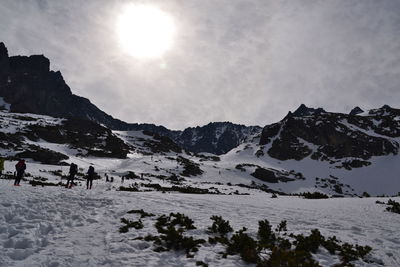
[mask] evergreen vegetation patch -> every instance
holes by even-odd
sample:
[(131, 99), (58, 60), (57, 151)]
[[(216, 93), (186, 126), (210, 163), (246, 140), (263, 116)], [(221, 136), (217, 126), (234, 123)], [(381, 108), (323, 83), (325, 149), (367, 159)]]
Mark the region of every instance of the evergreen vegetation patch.
[(43, 186), (41, 187), (48, 186), (59, 186), (62, 184), (60, 183), (56, 183), (46, 182), (38, 180), (33, 180), (29, 181), (29, 185), (30, 184), (33, 186)]
[(119, 228), (119, 232), (122, 233), (127, 233), (129, 230), (129, 228), (141, 229), (143, 228), (143, 224), (141, 220), (140, 219), (137, 221), (131, 221), (127, 219), (123, 218), (121, 218), (121, 223), (126, 224)]
[[(267, 219), (259, 221), (257, 235), (248, 234), (245, 227), (235, 232), (228, 221), (219, 216), (211, 216), (212, 224), (205, 231), (210, 235), (208, 241), (187, 235), (188, 231), (196, 229), (193, 220), (181, 213), (171, 213), (167, 215), (162, 215), (157, 218), (154, 225), (158, 233), (157, 236), (150, 235), (134, 238), (153, 243), (155, 252), (163, 252), (172, 250), (185, 252), (187, 257), (192, 258), (202, 245), (206, 243), (212, 245), (219, 243), (225, 246), (225, 251), (221, 252), (223, 259), (230, 255), (239, 255), (244, 262), (255, 264), (259, 267), (269, 266), (280, 267), (296, 267), (300, 266), (315, 267), (322, 266), (315, 260), (313, 255), (319, 253), (322, 247), (331, 254), (339, 256), (341, 261), (334, 267), (345, 266), (354, 266), (353, 261), (361, 260), (369, 264), (368, 255), (373, 248), (366, 246), (355, 245), (340, 241), (334, 236), (326, 238), (318, 229), (313, 229), (309, 235), (299, 234), (287, 234), (287, 221), (281, 221), (274, 229)], [(121, 222), (126, 224), (120, 228), (120, 233), (126, 233), (131, 228), (139, 229), (143, 228), (142, 220), (132, 221), (122, 218)], [(127, 213), (145, 215), (141, 218), (152, 216), (141, 209), (131, 211)], [(196, 261), (196, 266), (209, 266), (202, 261)]]
[[(387, 211), (400, 214), (400, 203), (395, 201), (391, 199), (390, 198), (386, 204), (387, 205), (389, 205), (386, 208)], [(377, 201), (376, 202), (376, 203), (381, 204), (385, 204), (385, 203)]]
[(126, 213), (131, 214), (140, 214), (140, 218), (150, 217), (155, 216), (154, 214), (145, 212), (143, 209), (139, 209), (141, 210), (131, 210)]
[(298, 194), (306, 199), (328, 199), (329, 197), (329, 196), (323, 193), (317, 192), (305, 192), (300, 194)]

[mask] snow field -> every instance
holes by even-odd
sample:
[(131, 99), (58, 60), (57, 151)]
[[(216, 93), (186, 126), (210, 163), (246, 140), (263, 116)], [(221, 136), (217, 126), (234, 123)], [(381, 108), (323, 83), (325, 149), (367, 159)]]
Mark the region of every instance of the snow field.
[[(157, 233), (153, 225), (156, 217), (143, 217), (144, 228), (139, 230), (130, 229), (128, 233), (122, 234), (118, 232), (121, 218), (136, 220), (140, 217), (136, 214), (127, 214), (128, 210), (139, 209), (159, 215), (175, 212), (183, 213), (193, 219), (197, 230), (191, 230), (187, 234), (207, 240), (208, 236), (205, 231), (212, 223), (210, 219), (211, 215), (218, 215), (229, 221), (235, 231), (246, 226), (250, 235), (256, 235), (259, 220), (268, 219), (274, 228), (281, 220), (287, 220), (289, 232), (309, 234), (311, 229), (318, 228), (324, 236), (336, 235), (338, 239), (353, 244), (368, 245), (373, 248), (371, 257), (376, 259), (374, 265), (356, 261), (356, 266), (377, 266), (380, 261), (386, 266), (400, 266), (400, 235), (399, 231), (400, 215), (384, 211), (384, 206), (376, 204), (376, 198), (352, 198), (317, 200), (308, 200), (295, 197), (280, 197), (273, 199), (267, 193), (255, 193), (249, 196), (239, 195), (198, 195), (151, 192), (146, 193), (122, 192), (109, 188), (109, 184), (100, 182), (90, 192), (79, 186), (69, 189), (54, 187), (33, 187), (23, 182), (21, 187), (12, 187), (10, 181), (0, 179), (0, 266), (194, 266), (198, 259), (212, 266), (248, 266), (237, 256), (229, 256), (225, 260), (217, 253), (226, 250), (223, 246), (206, 244), (202, 246), (193, 259), (186, 258), (184, 253), (174, 251), (159, 253), (153, 251), (152, 243), (141, 240), (132, 240), (137, 237)], [(322, 249), (315, 257), (324, 266), (330, 266), (339, 261)], [(379, 197), (380, 201), (388, 201)]]

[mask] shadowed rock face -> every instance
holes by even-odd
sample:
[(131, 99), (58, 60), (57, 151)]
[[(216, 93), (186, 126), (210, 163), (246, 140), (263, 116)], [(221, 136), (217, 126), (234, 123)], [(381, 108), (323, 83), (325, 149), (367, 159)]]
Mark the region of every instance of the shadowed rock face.
[(174, 137), (175, 141), (187, 150), (195, 152), (207, 152), (217, 154), (224, 154), (255, 135), (259, 134), (262, 128), (258, 126), (249, 126), (239, 125), (228, 122), (216, 122), (200, 127), (188, 128)]
[(11, 104), (10, 108), (12, 112), (33, 113), (67, 118), (70, 117), (78, 117), (88, 119), (105, 125), (113, 129), (124, 128), (127, 124), (113, 118), (93, 105), (88, 99), (74, 95), (64, 80), (60, 72), (55, 72), (50, 70), (50, 61), (42, 55), (24, 56), (17, 56), (9, 57), (7, 49), (3, 43), (0, 43), (0, 95), (6, 102)]
[(326, 112), (324, 109), (320, 108), (314, 109), (315, 108), (310, 108), (303, 104), (302, 103), (296, 111), (294, 111), (292, 115), (298, 117), (313, 115), (324, 113)]
[(360, 114), (364, 112), (361, 108), (357, 106), (358, 107), (353, 108), (350, 112), (349, 114), (352, 115), (356, 115)]
[[(394, 137), (400, 137), (400, 122), (394, 118), (400, 118), (400, 110), (385, 106), (380, 109), (373, 110), (369, 116), (357, 116), (335, 113), (321, 113), (300, 117), (296, 117), (289, 114), (281, 122), (264, 127), (260, 140), (260, 145), (272, 144), (267, 153), (273, 157), (282, 160), (286, 160), (291, 159), (300, 160), (308, 156), (316, 160), (325, 160), (340, 159), (350, 157), (366, 160), (374, 156), (379, 156), (398, 153), (399, 144), (389, 138)], [(360, 164), (353, 164), (357, 167)]]
[(33, 141), (36, 141), (40, 139), (53, 143), (63, 144), (67, 144), (72, 148), (85, 151), (84, 155), (101, 157), (120, 158), (126, 158), (130, 148), (119, 138), (112, 134), (112, 131), (94, 122), (87, 120), (76, 118), (71, 118), (64, 121), (61, 125), (51, 126), (32, 125), (28, 127), (28, 131), (26, 131), (25, 136)]

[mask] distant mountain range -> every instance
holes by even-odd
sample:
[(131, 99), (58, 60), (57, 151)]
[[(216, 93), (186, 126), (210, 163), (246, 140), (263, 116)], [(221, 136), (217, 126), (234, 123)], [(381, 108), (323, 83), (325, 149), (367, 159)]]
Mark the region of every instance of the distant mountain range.
[(117, 171), (132, 163), (139, 164), (136, 168), (148, 171), (151, 177), (167, 177), (171, 174), (200, 177), (205, 181), (230, 182), (234, 181), (257, 187), (262, 182), (262, 189), (283, 192), (297, 192), (307, 190), (318, 190), (339, 196), (360, 194), (365, 191), (377, 194), (388, 193), (392, 194), (400, 191), (400, 181), (397, 176), (400, 171), (400, 110), (386, 105), (380, 108), (365, 111), (356, 106), (349, 114), (329, 112), (321, 108), (310, 108), (303, 104), (293, 112), (289, 112), (281, 121), (263, 127), (238, 125), (230, 122), (215, 122), (199, 127), (191, 127), (179, 132), (152, 124), (127, 123), (112, 117), (98, 108), (87, 99), (73, 94), (60, 73), (51, 71), (49, 60), (42, 55), (9, 57), (6, 47), (0, 42), (0, 108), (9, 110), (0, 112), (0, 154), (10, 159), (25, 158), (44, 164), (62, 165), (75, 160), (82, 162), (97, 160), (112, 165)]
[[(240, 125), (229, 122), (216, 122), (200, 127), (193, 127), (180, 131), (176, 131), (152, 124), (145, 124), (129, 123), (116, 119), (99, 109), (87, 99), (73, 94), (63, 78), (61, 72), (50, 71), (50, 61), (42, 55), (24, 56), (9, 56), (5, 44), (0, 42), (0, 95), (6, 103), (10, 103), (10, 112), (31, 113), (47, 115), (54, 117), (86, 119), (103, 125), (112, 130), (137, 131), (146, 131), (170, 138), (177, 144), (188, 151), (197, 153), (206, 152), (221, 155), (243, 143), (250, 141), (254, 138), (260, 137), (260, 145), (272, 144), (267, 153), (273, 157), (284, 160), (291, 159), (299, 160), (310, 155), (314, 159), (325, 160), (334, 158), (349, 157), (361, 158), (363, 163), (356, 164), (366, 164), (365, 161), (372, 156), (386, 155), (390, 153), (397, 154), (399, 145), (390, 138), (399, 136), (399, 121), (394, 121), (393, 117), (398, 115), (398, 110), (386, 106), (371, 112), (365, 116), (355, 116), (364, 112), (358, 106), (348, 114), (330, 113), (321, 108), (309, 108), (303, 104), (295, 111), (290, 113), (280, 122), (265, 127)], [(304, 145), (303, 141), (318, 147), (318, 151), (310, 152), (309, 145)]]

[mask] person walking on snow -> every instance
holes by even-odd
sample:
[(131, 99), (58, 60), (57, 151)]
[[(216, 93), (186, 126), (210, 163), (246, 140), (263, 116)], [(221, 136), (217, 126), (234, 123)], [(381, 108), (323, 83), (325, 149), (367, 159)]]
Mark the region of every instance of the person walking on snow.
[(87, 189), (91, 189), (92, 187), (93, 180), (95, 175), (95, 171), (93, 166), (90, 166), (87, 173)]
[(14, 186), (19, 186), (22, 178), (26, 169), (26, 167), (25, 160), (21, 159), (15, 166), (16, 170), (16, 178), (14, 184)]
[(78, 166), (76, 164), (72, 163), (71, 163), (69, 171), (69, 177), (68, 175), (67, 181), (66, 188), (72, 188), (73, 182), (74, 182), (74, 178), (77, 173), (78, 169)]
[(2, 175), (3, 170), (4, 172), (4, 162), (5, 162), (4, 158), (1, 158), (0, 156), (0, 178)]

